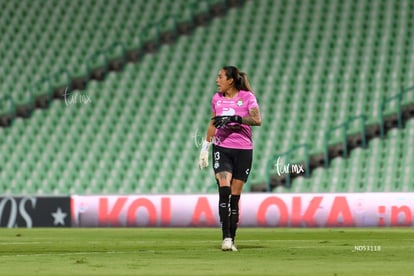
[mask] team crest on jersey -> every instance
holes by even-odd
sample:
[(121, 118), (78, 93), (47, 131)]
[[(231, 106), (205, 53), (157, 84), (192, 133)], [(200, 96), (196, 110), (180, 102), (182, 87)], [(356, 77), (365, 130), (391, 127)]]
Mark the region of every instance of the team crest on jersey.
[(242, 106), (243, 104), (243, 102), (240, 98), (237, 102), (238, 107), (239, 106)]

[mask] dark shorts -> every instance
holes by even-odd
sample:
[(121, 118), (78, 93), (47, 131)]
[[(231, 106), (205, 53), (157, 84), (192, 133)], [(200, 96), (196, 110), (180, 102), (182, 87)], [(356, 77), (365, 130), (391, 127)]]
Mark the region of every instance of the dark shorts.
[(232, 178), (240, 180), (246, 182), (250, 173), (252, 163), (253, 155), (253, 150), (249, 149), (238, 149), (226, 148), (218, 146), (213, 144), (212, 159), (212, 163), (215, 174), (225, 171), (232, 173)]

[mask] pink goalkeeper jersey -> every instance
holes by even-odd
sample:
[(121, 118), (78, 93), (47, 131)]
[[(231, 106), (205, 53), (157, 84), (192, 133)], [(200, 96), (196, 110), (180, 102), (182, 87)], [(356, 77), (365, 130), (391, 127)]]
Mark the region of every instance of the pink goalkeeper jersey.
[[(223, 93), (216, 93), (212, 99), (212, 110), (217, 116), (232, 115), (237, 115), (244, 117), (249, 115), (249, 110), (258, 106), (257, 100), (254, 94), (249, 91), (240, 90), (238, 94), (234, 98), (230, 99), (224, 97)], [(231, 123), (220, 129), (216, 129), (214, 144), (226, 148), (245, 149), (253, 149), (251, 126), (243, 124)]]

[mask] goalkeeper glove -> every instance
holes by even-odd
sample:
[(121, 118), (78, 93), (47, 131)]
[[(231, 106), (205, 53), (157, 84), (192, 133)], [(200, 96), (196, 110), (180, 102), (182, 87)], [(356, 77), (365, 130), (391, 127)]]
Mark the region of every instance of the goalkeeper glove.
[(209, 149), (211, 142), (205, 141), (204, 141), (202, 145), (202, 146), (199, 157), (199, 168), (202, 169), (207, 168), (208, 166), (208, 161)]
[(241, 124), (242, 122), (242, 117), (238, 115), (234, 115), (232, 116), (216, 116), (212, 118), (213, 122), (213, 125), (218, 129), (219, 129), (230, 123), (237, 123)]

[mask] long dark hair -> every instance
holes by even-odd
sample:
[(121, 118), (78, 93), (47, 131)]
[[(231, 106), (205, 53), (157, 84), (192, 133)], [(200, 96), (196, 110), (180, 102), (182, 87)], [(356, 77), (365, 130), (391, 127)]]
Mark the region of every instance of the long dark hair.
[(240, 72), (238, 68), (234, 66), (224, 66), (222, 69), (224, 70), (227, 78), (228, 79), (232, 78), (234, 81), (234, 85), (236, 89), (241, 90), (249, 91), (253, 92), (249, 81), (246, 73), (242, 72)]

